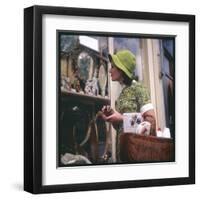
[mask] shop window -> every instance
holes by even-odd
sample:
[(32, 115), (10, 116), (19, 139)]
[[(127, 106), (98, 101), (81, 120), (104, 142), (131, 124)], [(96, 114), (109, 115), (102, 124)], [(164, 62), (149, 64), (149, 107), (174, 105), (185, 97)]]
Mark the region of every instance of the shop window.
[(174, 139), (175, 125), (175, 87), (174, 89), (175, 81), (175, 50), (174, 52), (175, 46), (175, 40), (173, 39), (166, 39), (162, 40), (162, 45), (163, 55), (161, 72), (163, 84), (164, 98), (165, 107), (166, 125), (170, 128), (171, 134), (171, 135)]

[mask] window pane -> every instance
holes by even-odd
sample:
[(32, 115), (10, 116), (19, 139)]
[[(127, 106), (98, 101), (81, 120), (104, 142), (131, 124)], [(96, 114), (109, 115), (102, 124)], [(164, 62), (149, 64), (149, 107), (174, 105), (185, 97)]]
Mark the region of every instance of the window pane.
[(171, 56), (174, 57), (173, 54), (174, 56), (174, 40), (172, 39), (167, 39), (163, 40), (163, 46), (168, 52), (168, 54), (169, 52)]

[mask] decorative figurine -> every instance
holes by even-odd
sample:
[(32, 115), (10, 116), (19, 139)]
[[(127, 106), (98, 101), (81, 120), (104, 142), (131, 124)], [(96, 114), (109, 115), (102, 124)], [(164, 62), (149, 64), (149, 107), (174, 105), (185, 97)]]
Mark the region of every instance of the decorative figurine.
[(92, 79), (93, 80), (87, 80), (85, 87), (85, 93), (89, 95), (93, 95), (97, 96), (99, 93), (98, 81), (96, 77), (97, 75), (96, 69), (95, 71)]
[(71, 85), (70, 78), (65, 76), (62, 76), (61, 79), (61, 90), (66, 91), (71, 91)]

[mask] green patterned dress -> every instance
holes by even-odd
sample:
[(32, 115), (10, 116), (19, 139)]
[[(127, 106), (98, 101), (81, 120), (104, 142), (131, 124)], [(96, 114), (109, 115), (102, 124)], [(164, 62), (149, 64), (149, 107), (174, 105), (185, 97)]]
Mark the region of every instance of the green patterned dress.
[[(120, 95), (116, 101), (115, 106), (116, 111), (117, 111), (122, 114), (125, 113), (140, 112), (140, 108), (144, 105), (150, 102), (150, 96), (148, 91), (146, 87), (145, 87), (140, 83), (133, 80), (131, 86), (128, 86), (124, 87)], [(117, 129), (117, 132), (120, 132), (122, 127), (122, 125), (121, 123)]]

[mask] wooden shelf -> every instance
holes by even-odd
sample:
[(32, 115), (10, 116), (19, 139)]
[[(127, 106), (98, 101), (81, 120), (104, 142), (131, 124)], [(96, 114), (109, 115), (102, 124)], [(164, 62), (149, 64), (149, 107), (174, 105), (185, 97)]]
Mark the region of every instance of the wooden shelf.
[(84, 94), (74, 92), (70, 92), (64, 91), (62, 89), (61, 93), (61, 97), (65, 98), (63, 99), (68, 98), (69, 100), (69, 98), (73, 100), (83, 101), (94, 104), (94, 103), (97, 104), (101, 104), (108, 105), (110, 104), (110, 100), (109, 98), (105, 98), (100, 96), (95, 96)]

